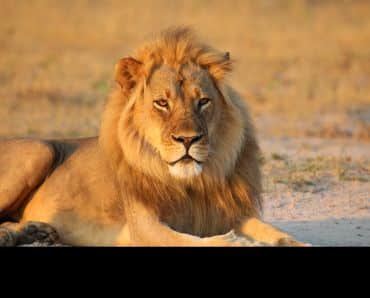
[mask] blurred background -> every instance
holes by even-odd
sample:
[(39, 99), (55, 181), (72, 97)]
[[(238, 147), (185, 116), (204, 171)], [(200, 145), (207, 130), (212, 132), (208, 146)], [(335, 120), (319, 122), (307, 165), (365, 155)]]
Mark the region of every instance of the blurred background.
[(150, 34), (171, 25), (192, 25), (202, 38), (216, 47), (229, 52), (236, 61), (236, 69), (230, 81), (247, 98), (262, 134), (295, 136), (348, 137), (365, 140), (370, 139), (370, 1), (319, 0), (203, 1), (114, 1), (0, 0), (0, 136), (76, 137), (96, 134), (103, 104), (109, 91), (114, 85), (112, 74), (114, 65), (119, 58), (127, 55)]
[(321, 0), (277, 0), (181, 1), (159, 0), (155, 1), (41, 0), (0, 0), (0, 137), (31, 137), (62, 138), (92, 136), (98, 133), (101, 114), (107, 95), (114, 86), (113, 69), (118, 59), (127, 55), (152, 33), (173, 25), (191, 25), (196, 29), (201, 38), (220, 50), (229, 51), (236, 64), (230, 82), (248, 101), (257, 128), (262, 150), (261, 162), (264, 174), (265, 219), (274, 222), (302, 240), (321, 245), (370, 245), (370, 1)]

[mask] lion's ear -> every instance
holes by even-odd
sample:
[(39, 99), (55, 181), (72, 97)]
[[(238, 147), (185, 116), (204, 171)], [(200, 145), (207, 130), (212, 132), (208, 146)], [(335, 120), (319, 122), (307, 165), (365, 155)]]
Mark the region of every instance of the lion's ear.
[(211, 75), (214, 79), (218, 81), (222, 81), (226, 75), (227, 73), (231, 72), (232, 68), (232, 61), (230, 58), (230, 54), (231, 53), (227, 52), (221, 55), (217, 61), (215, 61), (208, 66), (208, 70)]
[(116, 82), (120, 85), (123, 91), (128, 93), (134, 88), (138, 81), (140, 77), (142, 65), (142, 63), (135, 59), (130, 57), (126, 57), (128, 58), (123, 58), (119, 60), (115, 67), (115, 78)]

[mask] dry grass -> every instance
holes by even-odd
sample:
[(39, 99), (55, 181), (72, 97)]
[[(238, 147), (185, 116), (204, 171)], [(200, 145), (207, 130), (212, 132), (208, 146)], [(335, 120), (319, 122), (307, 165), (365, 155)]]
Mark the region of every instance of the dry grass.
[(350, 156), (342, 157), (318, 156), (314, 158), (308, 158), (302, 157), (298, 159), (291, 159), (287, 156), (276, 153), (272, 153), (271, 158), (268, 158), (263, 167), (264, 171), (264, 177), (266, 177), (265, 188), (265, 192), (275, 191), (276, 184), (285, 184), (291, 191), (298, 192), (307, 192), (314, 193), (326, 191), (344, 182), (370, 182), (370, 161), (367, 159), (361, 159), (352, 160)]
[[(75, 136), (96, 134), (99, 124), (101, 110), (107, 93), (113, 84), (112, 79), (113, 66), (120, 57), (126, 55), (151, 32), (176, 24), (189, 24), (198, 30), (200, 35), (219, 48), (230, 51), (233, 58), (237, 60), (237, 67), (233, 79), (234, 84), (242, 93), (246, 94), (255, 115), (261, 120), (258, 124), (264, 132), (289, 134), (324, 135), (317, 126), (323, 127), (322, 115), (334, 115), (334, 125), (340, 125), (339, 133), (332, 134), (346, 137), (343, 131), (341, 117), (349, 117), (354, 124), (364, 123), (365, 127), (358, 135), (364, 140), (369, 133), (370, 111), (370, 7), (369, 1), (277, 1), (103, 1), (23, 1), (1, 0), (0, 19), (0, 135), (7, 136), (35, 135), (44, 136)], [(365, 114), (363, 118), (356, 117), (360, 113)]]

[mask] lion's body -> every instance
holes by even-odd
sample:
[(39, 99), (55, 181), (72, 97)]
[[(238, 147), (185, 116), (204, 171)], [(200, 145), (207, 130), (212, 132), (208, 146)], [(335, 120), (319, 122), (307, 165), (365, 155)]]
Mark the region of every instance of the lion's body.
[[(127, 164), (120, 167), (121, 176), (125, 176), (124, 183), (119, 184), (116, 178), (116, 174), (98, 142), (98, 137), (84, 140), (75, 140), (79, 143), (56, 141), (34, 141), (27, 144), (18, 144), (18, 146), (43, 147), (52, 153), (53, 166), (45, 171), (46, 177), (40, 181), (40, 185), (36, 184), (27, 197), (20, 199), (24, 202), (14, 212), (11, 217), (21, 222), (34, 221), (48, 223), (57, 230), (63, 243), (77, 245), (122, 245), (129, 244), (130, 240), (125, 231), (127, 231), (125, 215), (130, 210), (123, 210), (127, 205), (122, 202), (126, 199), (123, 194), (132, 183), (133, 192), (138, 189), (145, 203), (156, 209), (162, 221), (177, 231), (203, 237), (226, 233), (232, 229), (238, 218), (257, 216), (260, 209), (260, 202), (251, 200), (247, 196), (245, 201), (236, 202), (234, 196), (236, 191), (245, 192), (249, 187), (241, 177), (231, 176), (230, 180), (203, 179), (186, 185), (172, 180), (164, 184), (133, 169)], [(246, 153), (246, 157), (252, 155), (252, 165), (256, 167), (254, 154), (258, 152), (256, 147), (253, 151)], [(258, 168), (250, 168), (255, 178), (259, 184)], [(28, 156), (29, 159), (38, 158), (39, 154)], [(12, 167), (8, 160), (7, 166)], [(22, 181), (17, 181), (18, 186)]]
[[(133, 169), (127, 164), (121, 165), (120, 173), (125, 176), (124, 183), (119, 183), (116, 178), (116, 174), (99, 143), (98, 138), (90, 138), (85, 140), (56, 141), (30, 141), (18, 144), (19, 140), (13, 141), (15, 146), (25, 148), (40, 147), (47, 152), (51, 153), (49, 167), (43, 168), (44, 174), (40, 176), (40, 182), (27, 189), (28, 195), (23, 198), (13, 198), (22, 201), (18, 208), (4, 214), (15, 220), (22, 222), (34, 221), (48, 223), (56, 229), (63, 243), (77, 245), (130, 245), (130, 239), (127, 230), (125, 214), (131, 211), (123, 209), (127, 206), (124, 202), (125, 198), (123, 194), (132, 183), (133, 191), (139, 190), (144, 202), (156, 209), (162, 221), (177, 231), (203, 237), (222, 234), (231, 230), (239, 218), (257, 216), (260, 210), (259, 196), (239, 202), (234, 200), (235, 192), (246, 192), (250, 186), (239, 176), (230, 176), (231, 180), (204, 179), (187, 184), (177, 183), (174, 179), (164, 184)], [(253, 158), (251, 171), (252, 179), (259, 183), (259, 174), (255, 154), (259, 152), (257, 147), (252, 147), (253, 151), (245, 152), (247, 164), (249, 155)], [(27, 159), (37, 159), (41, 156), (45, 156), (43, 152), (35, 152), (33, 156), (28, 154)], [(7, 159), (6, 166), (12, 168), (12, 164)], [(17, 161), (21, 160), (26, 157), (18, 156)], [(7, 175), (2, 186), (9, 180)], [(18, 186), (22, 185), (22, 181), (16, 181)], [(0, 148), (5, 146), (0, 141)]]
[[(98, 143), (98, 138), (82, 139), (71, 151), (69, 143), (61, 142), (33, 141), (28, 144), (15, 144), (22, 147), (45, 146), (45, 151), (53, 149), (52, 158), (55, 168), (43, 169), (47, 176), (31, 188), (27, 188), (27, 196), (22, 198), (18, 197), (22, 202), (14, 209), (2, 214), (14, 220), (25, 223), (29, 221), (48, 223), (56, 229), (63, 243), (75, 245), (129, 245), (130, 241), (127, 232), (124, 206), (118, 185), (114, 173), (102, 152)], [(172, 186), (164, 186), (163, 192), (163, 196), (178, 197), (174, 202), (164, 200), (161, 206), (155, 206), (160, 209), (162, 221), (178, 231), (199, 236), (208, 236), (221, 234), (230, 231), (235, 223), (227, 217), (234, 218), (234, 214), (226, 214), (233, 211), (228, 209), (226, 200), (222, 201), (223, 197), (229, 195), (227, 189), (229, 185), (221, 185), (205, 186), (203, 190), (192, 188), (183, 189)], [(135, 177), (135, 173), (127, 171), (128, 178), (134, 183), (143, 182), (142, 177)], [(240, 204), (238, 212), (250, 212), (250, 201), (244, 206)], [(6, 189), (6, 183), (16, 182), (18, 186), (22, 186), (22, 181), (12, 181), (8, 179), (0, 184)], [(154, 196), (149, 185), (146, 195)], [(30, 155), (28, 159), (36, 158), (40, 155)], [(12, 167), (11, 163), (7, 162), (7, 167)]]
[[(6, 175), (0, 176), (0, 190), (7, 195), (0, 198), (0, 213), (23, 223), (40, 222), (49, 224), (56, 229), (63, 243), (78, 245), (229, 245), (227, 236), (218, 236), (234, 229), (242, 236), (253, 235), (253, 239), (273, 243), (289, 237), (258, 221), (262, 207), (258, 144), (245, 102), (233, 89), (223, 82), (224, 74), (231, 70), (229, 57), (197, 42), (188, 29), (168, 30), (158, 39), (141, 48), (135, 57), (140, 61), (130, 58), (122, 59), (116, 68), (116, 80), (120, 86), (109, 98), (103, 114), (100, 135), (96, 138), (72, 141), (11, 141), (0, 144), (2, 156), (13, 156), (0, 159), (0, 167), (9, 169)], [(20, 163), (28, 163), (27, 171), (22, 167), (16, 167)], [(12, 155), (15, 149), (25, 152), (16, 156)], [(275, 237), (269, 239), (269, 233)]]

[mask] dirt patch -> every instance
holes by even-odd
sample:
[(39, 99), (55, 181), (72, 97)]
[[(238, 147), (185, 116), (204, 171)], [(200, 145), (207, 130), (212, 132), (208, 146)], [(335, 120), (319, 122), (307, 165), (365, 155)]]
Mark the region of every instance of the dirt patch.
[(262, 140), (261, 144), (265, 159), (263, 167), (264, 181), (264, 219), (295, 235), (300, 240), (309, 242), (315, 245), (370, 245), (369, 237), (370, 229), (370, 145), (366, 143), (358, 143), (342, 140), (312, 139), (290, 139), (272, 139)]

